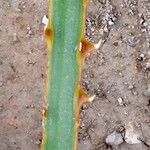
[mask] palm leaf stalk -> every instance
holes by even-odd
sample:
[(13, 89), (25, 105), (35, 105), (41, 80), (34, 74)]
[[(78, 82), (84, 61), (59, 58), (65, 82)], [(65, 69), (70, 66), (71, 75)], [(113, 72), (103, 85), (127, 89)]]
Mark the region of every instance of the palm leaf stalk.
[(46, 107), (44, 110), (43, 124), (44, 124), (43, 134), (43, 138), (41, 146), (41, 150), (77, 150), (77, 143), (78, 129), (80, 125), (80, 121), (79, 117), (80, 109), (83, 103), (87, 102), (92, 100), (93, 98), (86, 95), (80, 86), (81, 71), (85, 59), (91, 50), (95, 49), (94, 45), (90, 43), (85, 40), (85, 21), (86, 7), (89, 1), (85, 0), (49, 0), (49, 21), (45, 29), (45, 34), (48, 47), (48, 66), (46, 88)]

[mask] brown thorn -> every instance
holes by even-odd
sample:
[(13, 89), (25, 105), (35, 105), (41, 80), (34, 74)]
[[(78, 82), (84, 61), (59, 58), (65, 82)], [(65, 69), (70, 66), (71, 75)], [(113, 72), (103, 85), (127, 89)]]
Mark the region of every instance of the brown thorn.
[(95, 95), (90, 97), (91, 96), (89, 96), (81, 89), (79, 89), (79, 98), (78, 99), (79, 103), (79, 107), (80, 107), (85, 103), (93, 101), (93, 100), (95, 97)]
[(48, 112), (47, 108), (44, 108), (43, 111), (43, 116), (46, 118), (48, 118)]
[(79, 50), (81, 51), (81, 55), (83, 58), (84, 60), (90, 53), (91, 52), (95, 50), (95, 48), (94, 44), (91, 43), (85, 40), (82, 40), (80, 44), (80, 49)]
[(44, 32), (45, 32), (45, 36), (47, 40), (50, 39), (52, 39), (53, 35), (53, 33), (51, 29), (47, 27), (45, 27)]

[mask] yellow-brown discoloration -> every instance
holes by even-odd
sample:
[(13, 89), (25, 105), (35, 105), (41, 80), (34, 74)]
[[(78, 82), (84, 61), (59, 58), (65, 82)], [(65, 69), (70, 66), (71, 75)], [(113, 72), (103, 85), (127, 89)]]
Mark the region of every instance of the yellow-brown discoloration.
[(80, 108), (84, 103), (85, 103), (89, 102), (89, 98), (91, 98), (82, 90), (84, 89), (80, 89), (79, 92), (78, 104)]
[[(85, 40), (82, 40), (81, 43), (81, 51), (80, 49), (81, 53), (81, 56), (83, 61), (84, 61), (85, 58), (94, 50), (95, 50), (94, 44), (91, 43)], [(84, 63), (85, 62), (83, 62), (83, 63)]]
[(90, 0), (84, 0), (84, 4), (87, 6), (90, 2)]

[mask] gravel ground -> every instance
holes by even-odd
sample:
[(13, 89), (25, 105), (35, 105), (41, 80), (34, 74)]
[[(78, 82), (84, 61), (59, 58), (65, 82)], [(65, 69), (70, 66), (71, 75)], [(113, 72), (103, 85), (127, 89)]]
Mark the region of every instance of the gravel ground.
[[(81, 116), (82, 124), (79, 133), (79, 150), (108, 150), (112, 149), (123, 150), (150, 150), (150, 0), (94, 0), (89, 4), (86, 22), (87, 28), (87, 32), (86, 39), (94, 43), (98, 43), (101, 39), (102, 43), (98, 50), (93, 52), (86, 60), (82, 77), (82, 86), (89, 95), (95, 95), (94, 101), (88, 104), (84, 104), (81, 111)], [(47, 54), (46, 47), (43, 35), (43, 27), (42, 20), (43, 16), (47, 14), (47, 0), (1, 0), (0, 3), (0, 150), (38, 150), (41, 142), (41, 121), (42, 115), (41, 111), (43, 106), (44, 96), (45, 67)]]

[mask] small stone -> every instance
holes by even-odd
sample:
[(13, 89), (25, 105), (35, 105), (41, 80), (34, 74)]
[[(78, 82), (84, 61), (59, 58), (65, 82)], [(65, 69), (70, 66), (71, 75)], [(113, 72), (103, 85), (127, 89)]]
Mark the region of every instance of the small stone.
[(128, 88), (130, 90), (131, 90), (135, 87), (133, 85), (129, 85)]
[(140, 57), (143, 58), (146, 56), (144, 54), (140, 54)]
[(94, 32), (95, 30), (95, 29), (91, 27), (91, 31)]
[(112, 146), (117, 146), (121, 144), (122, 142), (123, 144), (123, 138), (121, 134), (115, 131), (114, 132), (107, 136), (106, 141), (106, 143)]
[(150, 62), (147, 62), (145, 66), (146, 69), (150, 68)]
[(119, 76), (121, 77), (125, 77), (124, 76), (122, 72), (119, 72)]
[(41, 141), (39, 140), (35, 142), (37, 143), (35, 144), (40, 145), (41, 143)]
[(31, 27), (29, 26), (28, 25), (27, 30), (31, 30)]
[(82, 121), (81, 124), (81, 128), (85, 127), (85, 125)]
[(127, 143), (130, 144), (137, 144), (142, 142), (138, 139), (141, 138), (138, 136), (140, 135), (135, 132), (131, 123), (129, 123), (126, 128), (125, 131), (125, 138), (124, 138)]
[(28, 26), (27, 29), (28, 30), (27, 33), (29, 37), (34, 34), (33, 33), (33, 32), (30, 26)]
[(147, 22), (144, 22), (143, 25), (144, 26), (146, 27), (148, 24)]
[(44, 15), (42, 19), (42, 23), (45, 25), (48, 25), (48, 19), (46, 15)]
[(104, 28), (104, 32), (108, 33), (108, 29), (106, 25)]
[(21, 12), (21, 9), (17, 8), (14, 10), (17, 12)]
[(17, 42), (18, 40), (17, 34), (15, 32), (13, 35), (13, 42)]
[(136, 95), (134, 96), (138, 95), (138, 92), (137, 91), (132, 91), (133, 95)]
[(114, 23), (112, 20), (111, 20), (110, 19), (108, 23), (110, 26), (115, 24)]
[(30, 31), (29, 29), (28, 34), (31, 35), (32, 33), (31, 29)]
[(117, 99), (119, 100), (118, 101), (119, 105), (123, 105), (123, 99), (121, 97)]
[(134, 29), (135, 28), (133, 24), (131, 27), (131, 29)]
[(127, 117), (129, 114), (128, 112), (124, 112), (124, 113)]

